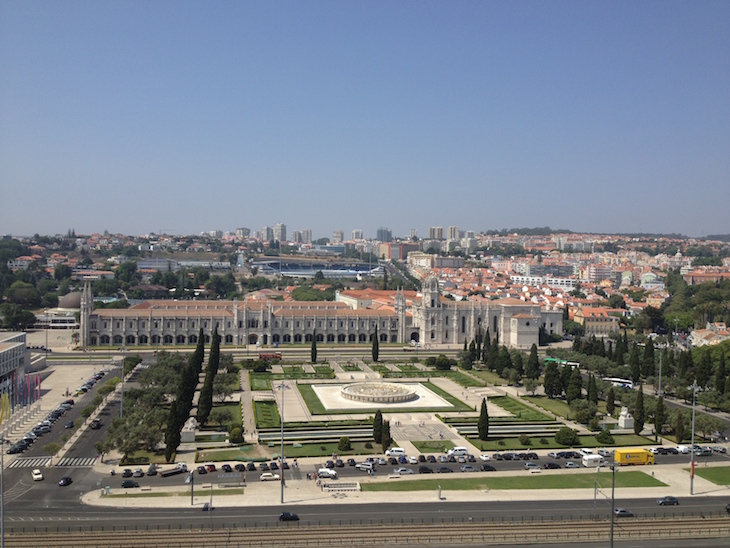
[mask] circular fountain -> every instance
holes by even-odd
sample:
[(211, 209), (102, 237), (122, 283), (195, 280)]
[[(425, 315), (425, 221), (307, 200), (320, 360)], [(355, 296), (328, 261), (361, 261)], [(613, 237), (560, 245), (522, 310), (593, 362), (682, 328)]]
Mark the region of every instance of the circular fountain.
[(350, 384), (341, 388), (341, 395), (346, 399), (363, 402), (386, 404), (387, 403), (399, 403), (411, 401), (418, 398), (415, 387), (389, 382), (381, 382), (366, 382)]

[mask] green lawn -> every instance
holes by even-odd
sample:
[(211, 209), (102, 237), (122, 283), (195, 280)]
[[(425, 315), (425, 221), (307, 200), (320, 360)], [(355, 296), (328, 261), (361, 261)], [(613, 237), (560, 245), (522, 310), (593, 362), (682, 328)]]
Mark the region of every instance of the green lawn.
[(276, 403), (272, 401), (253, 401), (257, 429), (275, 428), (280, 426), (280, 419)]
[(424, 441), (414, 441), (410, 442), (417, 448), (420, 453), (442, 453), (455, 446), (454, 445), (453, 442), (446, 440), (428, 440)]
[(268, 373), (256, 373), (250, 372), (249, 375), (251, 390), (256, 391), (271, 390), (270, 377)]
[(487, 370), (472, 370), (471, 373), (476, 376), (485, 381), (486, 383), (497, 386), (502, 386), (507, 385), (508, 381), (502, 378), (494, 372)]
[[(374, 442), (361, 442), (351, 441), (351, 450), (347, 451), (341, 451), (338, 447), (338, 442), (331, 442), (289, 445), (285, 445), (284, 450), (286, 458), (307, 457), (314, 457), (331, 458), (331, 454), (337, 454), (341, 456), (356, 455), (383, 454), (381, 445)], [(370, 443), (371, 447), (367, 448), (365, 443)]]
[(363, 370), (358, 365), (354, 364), (343, 364), (345, 365), (340, 365), (343, 370), (343, 371), (352, 372), (358, 372)]
[(245, 445), (244, 446), (222, 449), (217, 449), (201, 450), (197, 453), (196, 462), (214, 462), (237, 461), (257, 460), (249, 457), (249, 453), (254, 446)]
[(730, 466), (703, 468), (696, 466), (695, 469), (695, 473), (699, 476), (715, 484), (728, 486), (730, 483)]
[(570, 409), (568, 405), (564, 400), (556, 399), (552, 399), (545, 396), (523, 396), (524, 399), (545, 410), (554, 415), (568, 419), (570, 419)]
[(516, 399), (509, 396), (498, 396), (496, 397), (489, 398), (489, 402), (494, 404), (504, 409), (512, 414), (513, 416), (525, 421), (550, 421), (554, 419)]
[[(529, 474), (516, 476), (488, 477), (481, 475), (477, 477), (451, 478), (441, 476), (437, 479), (427, 479), (401, 480), (379, 483), (362, 483), (361, 487), (363, 491), (408, 491), (431, 490), (436, 491), (440, 488), (444, 490), (497, 490), (520, 489), (573, 489), (578, 488), (593, 489), (597, 479), (599, 488), (611, 488), (612, 482), (612, 475), (608, 470), (599, 473), (583, 474), (559, 474), (551, 475)], [(615, 476), (615, 482), (617, 488), (640, 487), (661, 487), (667, 485), (641, 471), (623, 471)]]

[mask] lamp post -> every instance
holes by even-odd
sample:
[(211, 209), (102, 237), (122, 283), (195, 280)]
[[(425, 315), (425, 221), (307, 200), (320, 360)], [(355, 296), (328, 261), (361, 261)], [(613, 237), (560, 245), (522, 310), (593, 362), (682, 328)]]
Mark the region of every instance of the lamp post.
[(122, 354), (121, 371), (121, 391), (120, 414), (120, 418), (123, 418), (124, 391), (125, 367), (125, 351), (126, 349), (124, 344), (121, 349)]
[(281, 391), (281, 415), (280, 419), (281, 431), (281, 443), (280, 464), (281, 462), (280, 470), (281, 478), (280, 476), (281, 484), (281, 503), (284, 504), (284, 489), (285, 485), (284, 476), (284, 466), (283, 468), (284, 460), (284, 402), (285, 390), (290, 389), (282, 381), (276, 388)]
[(0, 438), (0, 546), (4, 548), (5, 544), (4, 543), (5, 538), (4, 535), (4, 451), (5, 453), (4, 446), (6, 441), (4, 438)]
[(697, 385), (695, 380), (691, 386), (693, 393), (692, 416), (691, 440), (690, 455), (691, 455), (690, 468), (690, 495), (693, 495), (693, 484), (695, 469), (695, 464), (694, 460), (695, 452), (694, 444), (695, 424), (695, 413), (696, 395)]
[(612, 475), (612, 480), (611, 503), (610, 531), (610, 544), (611, 548), (613, 548), (614, 544), (614, 529), (615, 507), (615, 500), (614, 496), (615, 490), (615, 480), (616, 466), (615, 462), (611, 465)]

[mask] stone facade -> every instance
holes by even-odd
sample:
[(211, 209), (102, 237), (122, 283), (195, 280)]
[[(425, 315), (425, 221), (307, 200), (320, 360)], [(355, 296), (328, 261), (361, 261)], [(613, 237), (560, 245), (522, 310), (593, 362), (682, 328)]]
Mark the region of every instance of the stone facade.
[(250, 344), (275, 347), (291, 344), (309, 344), (315, 336), (318, 342), (347, 344), (371, 342), (377, 330), (379, 342), (408, 344), (413, 341), (427, 345), (462, 344), (489, 330), (491, 338), (499, 335), (500, 342), (511, 347), (526, 349), (538, 342), (539, 327), (543, 326), (548, 333), (562, 333), (562, 311), (542, 311), (539, 305), (514, 299), (467, 301), (452, 301), (441, 296), (437, 279), (432, 277), (424, 281), (422, 293), (399, 291), (380, 291), (374, 296), (361, 292), (343, 292), (335, 302), (223, 301), (148, 301), (128, 309), (106, 309), (94, 310), (89, 289), (85, 288), (81, 309), (81, 346), (167, 346), (196, 344), (201, 326), (207, 343), (216, 325), (224, 345)]

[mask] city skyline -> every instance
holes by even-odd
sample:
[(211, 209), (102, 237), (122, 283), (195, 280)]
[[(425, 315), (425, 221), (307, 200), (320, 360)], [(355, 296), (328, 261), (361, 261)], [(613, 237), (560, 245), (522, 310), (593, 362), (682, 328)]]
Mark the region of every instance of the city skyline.
[(729, 3), (617, 2), (609, 6), (576, 2), (465, 2), (447, 6), (437, 2), (370, 3), (366, 4), (217, 2), (71, 3), (7, 3), (0, 19), (0, 184), (0, 234), (22, 235), (79, 232), (198, 234), (211, 230), (259, 229), (280, 222), (291, 232), (311, 228), (314, 240), (360, 229), (372, 239), (380, 226), (390, 228), (394, 237), (407, 237), (413, 228), (425, 239), (431, 226), (479, 231), (546, 226), (586, 233), (678, 233), (693, 236), (730, 233), (726, 203), (730, 203), (730, 69)]

